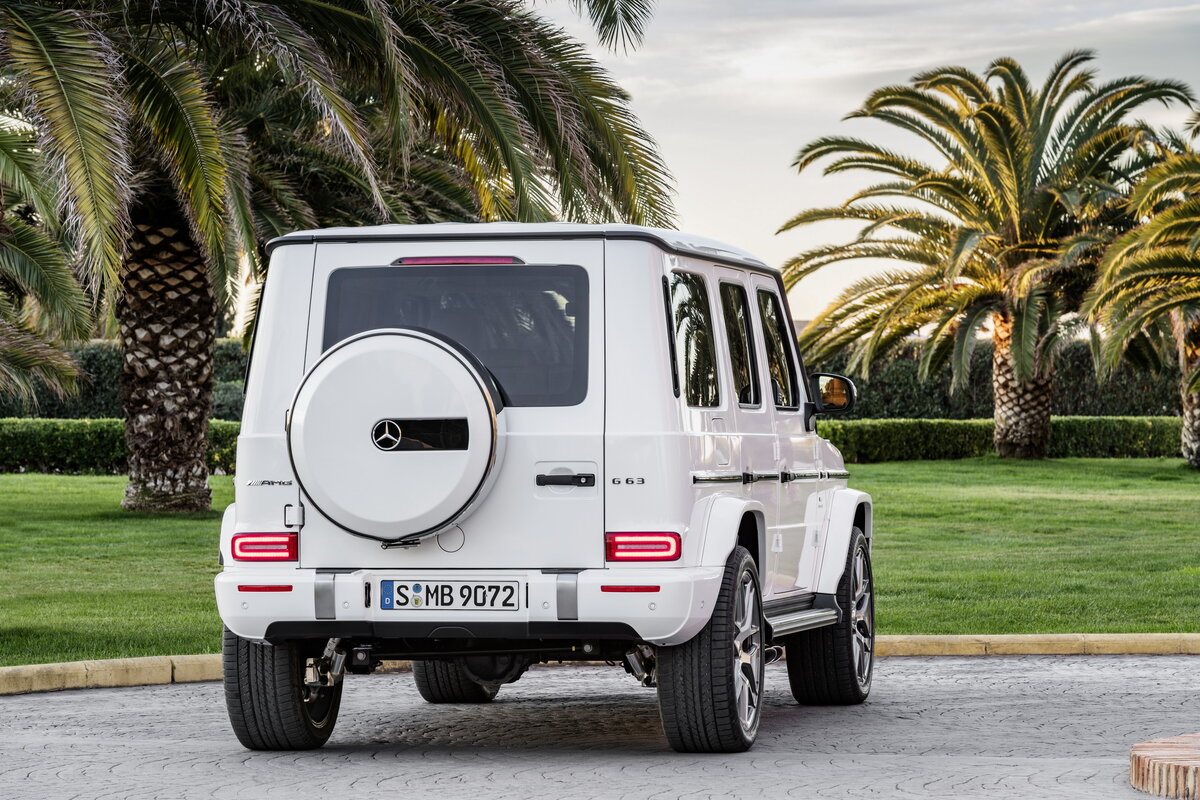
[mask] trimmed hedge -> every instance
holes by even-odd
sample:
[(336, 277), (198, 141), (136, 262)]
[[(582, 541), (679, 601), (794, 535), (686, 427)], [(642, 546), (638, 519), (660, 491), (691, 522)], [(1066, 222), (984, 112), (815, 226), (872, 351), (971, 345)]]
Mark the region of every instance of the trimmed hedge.
[[(818, 431), (840, 449), (846, 462), (867, 463), (887, 461), (957, 459), (987, 455), (993, 452), (993, 420), (866, 419), (862, 420), (821, 420)], [(1050, 457), (1085, 457), (1100, 458), (1123, 457), (1170, 457), (1180, 455), (1181, 418), (1175, 417), (1053, 417), (1051, 423)]]
[[(127, 456), (123, 419), (0, 419), (0, 472), (91, 473), (119, 474), (127, 470)], [(210, 471), (233, 472), (239, 423), (215, 420), (210, 423), (207, 461)]]
[[(953, 419), (991, 419), (993, 415), (991, 376), (991, 342), (981, 342), (973, 355), (968, 385), (957, 394), (950, 391), (950, 372), (946, 370), (925, 383), (918, 378), (919, 350), (915, 344), (908, 344), (892, 359), (875, 367), (869, 380), (854, 378), (859, 390), (857, 404), (850, 418)], [(1103, 386), (1096, 383), (1090, 347), (1084, 340), (1068, 344), (1056, 362), (1055, 391), (1052, 401), (1052, 414), (1056, 416), (1166, 416), (1180, 414), (1179, 373), (1173, 362), (1159, 374), (1124, 366)], [(844, 366), (839, 358), (821, 371), (840, 372)]]
[[(124, 473), (127, 456), (122, 419), (0, 419), (0, 472), (99, 473)], [(818, 432), (839, 448), (848, 463), (912, 460), (958, 459), (991, 454), (993, 425), (992, 420), (885, 420), (821, 420)], [(1181, 420), (1175, 417), (1057, 417), (1052, 419), (1051, 457), (1162, 457), (1179, 455)], [(236, 462), (236, 442), (241, 423), (215, 420), (210, 423), (207, 462), (210, 470), (232, 473)]]
[(1182, 420), (1178, 417), (1052, 417), (1052, 434), (1049, 452), (1050, 457), (1083, 457), (1106, 458), (1172, 457), (1181, 455)]
[(818, 432), (840, 450), (847, 463), (871, 463), (885, 461), (955, 459), (986, 455), (993, 452), (993, 421), (985, 420), (868, 419), (864, 420), (819, 420)]
[[(45, 388), (37, 389), (34, 404), (25, 403), (13, 397), (0, 394), (0, 417), (34, 417), (51, 419), (106, 418), (123, 419), (121, 367), (121, 350), (114, 341), (98, 340), (67, 349), (82, 371), (78, 394), (61, 398)], [(242, 387), (247, 357), (239, 339), (217, 339), (214, 350), (214, 391), (212, 416), (216, 419), (240, 420), (243, 400)]]

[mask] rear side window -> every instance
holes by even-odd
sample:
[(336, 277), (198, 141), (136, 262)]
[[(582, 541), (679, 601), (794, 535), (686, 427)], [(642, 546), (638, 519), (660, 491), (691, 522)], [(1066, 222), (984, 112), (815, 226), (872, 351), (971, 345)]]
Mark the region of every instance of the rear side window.
[(566, 406), (578, 404), (586, 397), (588, 366), (588, 280), (586, 270), (577, 266), (505, 265), (462, 265), (365, 267), (337, 269), (329, 278), (323, 346), (326, 350), (347, 337), (373, 329), (403, 327), (426, 329), (448, 337), (471, 351), (493, 373), (508, 406)]
[(752, 340), (749, 305), (745, 289), (741, 285), (730, 283), (720, 283), (720, 296), (725, 329), (730, 355), (734, 389), (740, 405), (755, 406), (760, 405), (760, 390)]
[(683, 395), (688, 406), (713, 407), (720, 405), (720, 397), (712, 323), (705, 281), (702, 276), (692, 273), (677, 272), (672, 274), (670, 288), (671, 317), (678, 373)]
[(778, 407), (791, 408), (798, 406), (798, 391), (790, 348), (788, 344), (788, 329), (784, 321), (778, 298), (775, 294), (764, 290), (758, 290), (758, 304), (764, 332), (768, 365), (775, 405)]

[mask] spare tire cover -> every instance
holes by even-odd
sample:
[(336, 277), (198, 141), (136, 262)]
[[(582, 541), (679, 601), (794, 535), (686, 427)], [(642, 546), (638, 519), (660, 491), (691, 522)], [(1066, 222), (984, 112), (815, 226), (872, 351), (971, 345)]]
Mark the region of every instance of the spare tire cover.
[(420, 538), (437, 533), (468, 513), (485, 495), (502, 455), (504, 437), (502, 403), (489, 374), (476, 359), (455, 343), (429, 332), (406, 329), (375, 330), (346, 340), (328, 351), (303, 379), (292, 404), (288, 434), (289, 452), (298, 483), (317, 509), (331, 521), (350, 532), (386, 541)]

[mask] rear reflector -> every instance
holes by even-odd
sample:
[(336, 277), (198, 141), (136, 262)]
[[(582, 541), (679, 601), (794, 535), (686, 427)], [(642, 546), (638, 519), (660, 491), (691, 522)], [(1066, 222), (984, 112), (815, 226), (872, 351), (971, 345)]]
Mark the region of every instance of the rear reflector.
[(296, 561), (298, 556), (297, 533), (247, 533), (235, 535), (232, 539), (232, 555), (235, 561)]
[(656, 585), (601, 585), (601, 592), (611, 592), (624, 593), (628, 592), (651, 593), (660, 591), (660, 586)]
[(293, 589), (293, 585), (238, 585), (238, 592), (291, 592)]
[(637, 533), (606, 533), (606, 560), (611, 561), (667, 561), (678, 560), (681, 555), (681, 535), (673, 532)]
[(486, 264), (525, 264), (523, 260), (513, 257), (487, 256), (440, 256), (438, 257), (405, 257), (399, 258), (392, 262), (393, 265), (463, 265)]

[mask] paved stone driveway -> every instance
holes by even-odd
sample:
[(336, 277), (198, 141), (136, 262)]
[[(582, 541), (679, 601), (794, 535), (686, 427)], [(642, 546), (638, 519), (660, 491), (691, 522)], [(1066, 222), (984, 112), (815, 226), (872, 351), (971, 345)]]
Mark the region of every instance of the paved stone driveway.
[(1145, 798), (1126, 786), (1128, 747), (1143, 739), (1199, 731), (1200, 657), (1083, 657), (892, 658), (879, 662), (874, 692), (866, 705), (854, 708), (802, 708), (791, 703), (782, 666), (770, 667), (766, 710), (758, 743), (749, 754), (698, 756), (674, 754), (660, 735), (654, 692), (639, 687), (619, 669), (537, 667), (485, 707), (434, 707), (422, 703), (408, 675), (350, 676), (338, 729), (327, 748), (309, 753), (255, 754), (240, 748), (228, 727), (219, 685), (197, 684), (0, 697), (0, 798), (335, 798), (339, 800), (514, 797), (697, 798), (709, 796), (827, 798)]

